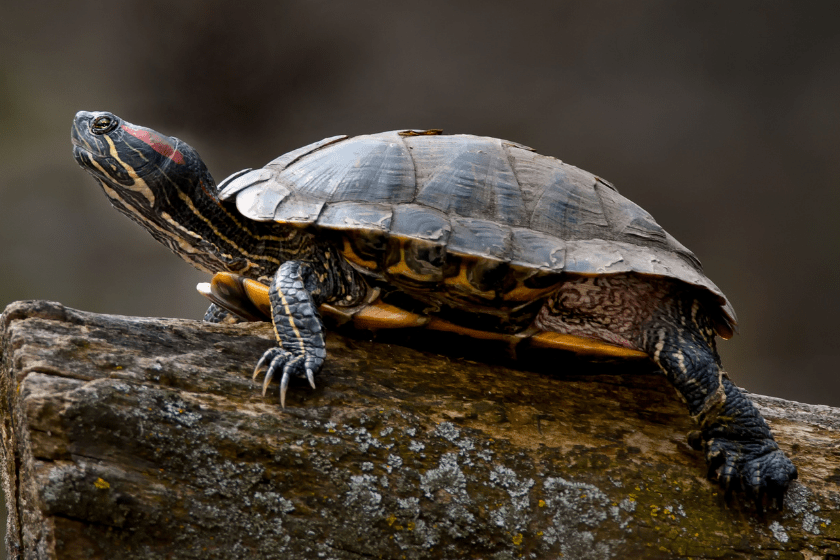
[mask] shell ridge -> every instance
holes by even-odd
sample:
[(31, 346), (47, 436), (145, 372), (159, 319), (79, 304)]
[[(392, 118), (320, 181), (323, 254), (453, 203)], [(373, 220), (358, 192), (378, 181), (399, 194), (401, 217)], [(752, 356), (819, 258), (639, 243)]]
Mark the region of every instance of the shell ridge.
[(415, 199), (418, 204), (431, 207), (448, 214), (460, 215), (458, 211), (459, 203), (464, 197), (465, 189), (471, 191), (468, 196), (473, 193), (469, 186), (469, 181), (463, 176), (462, 169), (457, 169), (455, 164), (465, 157), (466, 151), (461, 149), (457, 150), (451, 150), (444, 154), (427, 176), (423, 185), (419, 186)]
[(496, 207), (496, 195), (492, 191), (501, 181), (495, 181), (498, 169), (493, 160), (499, 158), (487, 145), (494, 146), (486, 138), (458, 136), (455, 145), (438, 159), (438, 164), (418, 193), (416, 200), (420, 203), (457, 216), (485, 218), (492, 215), (493, 219), (507, 221), (507, 217), (494, 214)]
[(625, 239), (630, 242), (642, 245), (652, 243), (673, 250), (679, 248), (679, 244), (670, 243), (665, 231), (648, 212), (636, 204), (622, 196), (614, 189), (599, 179), (594, 187), (599, 196), (606, 216), (616, 239)]
[[(390, 142), (386, 144), (382, 155), (379, 159), (379, 164), (369, 183), (379, 185), (383, 183), (383, 181), (388, 182), (389, 176), (388, 172), (389, 170), (385, 164), (392, 156), (392, 151), (394, 148), (394, 144)], [(398, 189), (393, 189), (392, 192), (396, 193)]]
[(538, 156), (533, 158), (524, 158), (523, 171), (528, 182), (533, 188), (529, 214), (529, 227), (565, 240), (596, 234), (602, 235), (607, 223), (603, 217), (601, 205), (592, 189), (593, 180), (591, 174), (582, 173), (576, 168), (545, 156)]
[[(401, 136), (389, 132), (383, 139), (386, 144), (379, 168), (372, 184), (380, 185), (388, 185), (386, 190), (389, 194), (386, 200), (391, 203), (403, 203), (411, 200), (416, 190), (416, 173), (414, 161), (409, 150), (403, 141)], [(392, 161), (401, 161), (400, 166), (391, 166), (387, 164)], [(411, 196), (406, 196), (406, 188), (410, 184)], [(410, 176), (405, 172), (410, 171)]]
[(478, 165), (474, 167), (473, 175), (477, 177), (483, 177), (483, 185), (476, 180), (476, 186), (478, 186), (480, 191), (485, 192), (491, 195), (486, 197), (486, 202), (485, 211), (488, 215), (495, 216), (497, 220), (500, 217), (498, 199), (498, 191), (495, 179), (496, 175), (493, 163), (493, 156), (479, 160)]
[[(506, 189), (494, 188), (496, 207), (505, 209), (507, 225), (520, 227), (526, 223), (525, 197), (508, 152), (505, 147), (505, 141), (496, 139), (495, 142), (502, 157), (498, 158), (502, 163), (499, 167), (502, 174), (494, 173), (494, 178), (499, 178), (493, 186), (506, 185)], [(505, 176), (509, 174), (509, 179)]]
[(414, 191), (410, 200), (410, 203), (415, 203), (420, 189), (418, 178), (417, 162), (414, 156), (412, 148), (406, 142), (407, 135), (398, 134), (397, 137), (408, 155), (412, 163)]
[(666, 231), (665, 234), (666, 243), (669, 249), (677, 254), (692, 265), (691, 266), (703, 274), (702, 264), (698, 257), (691, 251), (683, 245)]
[(596, 195), (600, 208), (600, 209), (608, 228), (616, 236), (621, 233), (618, 228), (618, 223), (614, 220), (609, 211), (605, 202), (603, 194), (600, 188), (596, 177), (592, 187)]
[(618, 194), (618, 190), (617, 189), (612, 183), (598, 176), (595, 176), (596, 182), (601, 184), (607, 187), (613, 191)]
[[(488, 215), (493, 216), (493, 220), (501, 221), (508, 226), (521, 226), (524, 219), (523, 199), (521, 188), (509, 159), (502, 140), (488, 137), (480, 138), (494, 147), (495, 154), (488, 151), (488, 157), (481, 161), (485, 168), (483, 175), (484, 179), (482, 190), (488, 193), (486, 211)], [(509, 243), (507, 249), (511, 250), (513, 245)]]
[[(529, 211), (528, 209), (526, 226), (536, 230), (534, 226), (535, 218), (537, 212), (540, 207), (544, 197), (545, 197), (548, 190), (548, 184), (545, 185), (539, 185), (544, 187), (537, 197), (533, 201), (532, 206)], [(543, 231), (543, 233), (549, 233), (547, 232)]]
[(348, 135), (336, 135), (338, 136), (329, 137), (300, 148), (293, 150), (282, 155), (268, 163), (265, 167), (271, 167), (277, 169), (277, 171), (282, 171), (298, 162), (302, 159), (318, 151), (348, 139)]
[[(530, 224), (530, 217), (527, 210), (525, 202), (527, 198), (517, 172), (514, 157), (510, 150), (511, 147), (515, 147), (510, 142), (500, 141), (502, 149), (506, 156), (507, 162), (516, 185), (521, 203), (522, 217), (523, 223), (519, 225), (526, 227)], [(531, 149), (532, 153), (535, 150)]]
[[(442, 181), (438, 178), (442, 175), (441, 168), (450, 167), (447, 165), (439, 165), (432, 169), (422, 186), (418, 185), (417, 192), (414, 198), (414, 202), (431, 207), (447, 214), (452, 213), (452, 199), (454, 196), (453, 191), (455, 186), (455, 181)], [(441, 204), (434, 204), (441, 201), (429, 200), (421, 200), (430, 198), (430, 187), (437, 186), (438, 183), (448, 186), (446, 196), (440, 198), (446, 199), (446, 207), (441, 207)], [(448, 158), (447, 164), (452, 162), (456, 158)]]

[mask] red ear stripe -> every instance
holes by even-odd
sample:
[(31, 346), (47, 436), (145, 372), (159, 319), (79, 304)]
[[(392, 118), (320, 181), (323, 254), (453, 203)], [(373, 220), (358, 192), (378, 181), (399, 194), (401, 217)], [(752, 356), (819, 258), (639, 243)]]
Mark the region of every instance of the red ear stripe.
[(122, 126), (123, 130), (147, 144), (153, 149), (159, 153), (169, 158), (176, 163), (181, 164), (185, 163), (184, 157), (170, 142), (168, 138), (161, 135), (154, 131), (147, 129), (136, 129), (124, 124)]

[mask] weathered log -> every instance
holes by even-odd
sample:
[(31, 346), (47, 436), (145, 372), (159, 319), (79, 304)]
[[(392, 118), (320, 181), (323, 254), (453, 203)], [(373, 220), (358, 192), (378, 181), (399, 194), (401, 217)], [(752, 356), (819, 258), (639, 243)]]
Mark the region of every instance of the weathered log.
[(48, 302), (17, 302), (8, 307), (0, 320), (2, 350), (3, 478), (9, 513), (7, 544), (10, 558), (336, 558), (831, 558), (840, 556), (840, 410), (753, 395), (784, 449), (798, 465), (800, 476), (787, 493), (784, 511), (760, 513), (739, 496), (728, 501), (706, 477), (703, 456), (685, 442), (692, 425), (677, 395), (647, 362), (590, 363), (558, 352), (531, 352), (513, 363), (504, 348), (432, 333), (381, 335), (375, 341), (331, 332), (328, 362), (313, 391), (305, 381), (291, 383), (286, 409), (280, 409), (275, 385), (264, 398), (250, 374), (260, 353), (275, 342), (269, 324), (211, 325), (195, 321), (122, 317), (81, 312)]

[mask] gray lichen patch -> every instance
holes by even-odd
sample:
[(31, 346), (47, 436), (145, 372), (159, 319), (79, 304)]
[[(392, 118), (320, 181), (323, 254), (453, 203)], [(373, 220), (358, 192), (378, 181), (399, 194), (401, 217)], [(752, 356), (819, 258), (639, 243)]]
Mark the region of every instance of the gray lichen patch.
[(777, 521), (773, 521), (769, 526), (769, 528), (772, 533), (774, 538), (779, 542), (784, 544), (790, 541), (789, 537), (783, 526)]
[(794, 481), (785, 498), (785, 503), (787, 510), (784, 519), (800, 523), (803, 531), (816, 535), (820, 535), (824, 531), (826, 531), (831, 523), (831, 519), (816, 514), (821, 511), (821, 507), (812, 491), (802, 484)]

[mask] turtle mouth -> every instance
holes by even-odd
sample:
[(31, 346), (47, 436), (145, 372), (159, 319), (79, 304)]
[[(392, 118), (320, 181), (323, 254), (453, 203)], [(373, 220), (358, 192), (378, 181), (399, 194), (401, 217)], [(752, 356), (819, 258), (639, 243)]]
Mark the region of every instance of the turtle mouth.
[(73, 146), (73, 156), (79, 166), (97, 179), (111, 185), (130, 188), (134, 185), (138, 178), (146, 174), (150, 162), (146, 161), (142, 165), (135, 167), (130, 166), (114, 157), (109, 152), (105, 152), (103, 147), (97, 142), (92, 142), (84, 137), (84, 133), (78, 134), (75, 125), (71, 139)]
[(90, 153), (90, 145), (84, 138), (83, 140), (82, 134), (79, 129), (79, 123), (75, 122), (71, 130), (71, 142), (74, 147), (74, 154), (80, 150)]
[(88, 141), (78, 130), (78, 125), (74, 123), (71, 136), (71, 140), (73, 147), (73, 154), (75, 159), (79, 165), (90, 172), (95, 173), (99, 172), (97, 162), (109, 158), (99, 150), (96, 145)]
[(73, 154), (78, 165), (96, 179), (109, 184), (113, 184), (116, 182), (114, 177), (105, 171), (106, 168), (113, 168), (113, 165), (108, 165), (107, 158), (93, 152), (84, 146), (74, 143)]
[(96, 152), (90, 142), (81, 136), (75, 124), (71, 134), (71, 142), (73, 146), (74, 155), (78, 159), (79, 152), (93, 155)]
[(89, 124), (85, 119), (81, 119), (77, 116), (71, 129), (71, 142), (73, 146), (74, 156), (79, 163), (82, 164), (84, 156), (87, 156), (87, 160), (98, 158), (107, 157), (103, 150), (103, 146), (92, 135), (89, 130)]
[(97, 173), (101, 174), (94, 163), (96, 159), (97, 154), (94, 153), (86, 147), (74, 142), (73, 153), (74, 158), (79, 165), (86, 170), (93, 173)]

